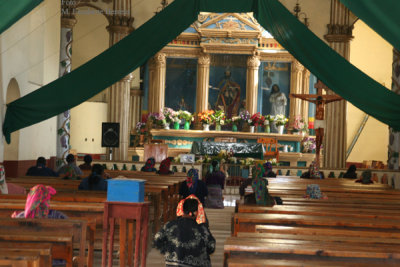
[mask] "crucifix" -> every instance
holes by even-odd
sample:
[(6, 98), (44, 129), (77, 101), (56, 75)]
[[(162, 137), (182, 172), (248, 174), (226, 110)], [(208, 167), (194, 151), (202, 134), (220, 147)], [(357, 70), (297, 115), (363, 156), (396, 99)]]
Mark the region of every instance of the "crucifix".
[(337, 101), (343, 100), (343, 98), (338, 95), (334, 94), (323, 94), (323, 90), (329, 90), (325, 84), (318, 80), (313, 87), (317, 89), (317, 94), (290, 94), (290, 97), (298, 98), (315, 104), (316, 106), (314, 126), (316, 133), (316, 164), (319, 169), (320, 163), (320, 147), (321, 147), (324, 135), (324, 129), (326, 125), (324, 118), (324, 114), (325, 104)]

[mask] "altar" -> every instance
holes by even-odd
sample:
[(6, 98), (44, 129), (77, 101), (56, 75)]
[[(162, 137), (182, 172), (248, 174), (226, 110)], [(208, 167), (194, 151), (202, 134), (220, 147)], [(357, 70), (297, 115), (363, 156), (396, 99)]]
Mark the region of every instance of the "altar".
[[(268, 137), (276, 138), (278, 141), (280, 153), (279, 160), (280, 165), (285, 166), (296, 166), (301, 167), (308, 166), (315, 158), (315, 153), (301, 153), (301, 147), (302, 135), (289, 134), (261, 133), (240, 132), (224, 131), (213, 131), (191, 130), (176, 130), (152, 129), (150, 132), (152, 136), (152, 139), (168, 145), (168, 156), (175, 157), (180, 154), (189, 153), (192, 148), (193, 142), (204, 142), (202, 141), (219, 142), (224, 139), (237, 143), (257, 143), (258, 138)], [(137, 147), (135, 148), (129, 148), (129, 152), (130, 157), (134, 156), (139, 158), (139, 160), (145, 160), (143, 157), (144, 153), (143, 148)], [(284, 151), (285, 146), (287, 146), (287, 152)]]

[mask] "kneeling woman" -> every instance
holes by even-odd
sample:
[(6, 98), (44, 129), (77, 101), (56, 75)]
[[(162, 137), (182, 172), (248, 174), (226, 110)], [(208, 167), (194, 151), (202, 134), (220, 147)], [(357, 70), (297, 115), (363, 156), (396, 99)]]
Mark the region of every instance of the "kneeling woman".
[(224, 208), (222, 193), (222, 191), (224, 188), (225, 178), (226, 178), (224, 173), (223, 172), (219, 170), (219, 162), (215, 160), (214, 159), (211, 166), (212, 166), (210, 171), (206, 174), (205, 181), (208, 191), (208, 195), (205, 201), (205, 207), (210, 208)]
[[(263, 178), (264, 171), (263, 165), (259, 164), (253, 167), (252, 174), (253, 178), (249, 178), (244, 181), (241, 185), (239, 189), (240, 196), (244, 198), (244, 204), (254, 204), (266, 206), (273, 206), (275, 203), (274, 198), (270, 196), (267, 188), (268, 182), (267, 180)], [(245, 195), (245, 188), (250, 184), (254, 193)]]

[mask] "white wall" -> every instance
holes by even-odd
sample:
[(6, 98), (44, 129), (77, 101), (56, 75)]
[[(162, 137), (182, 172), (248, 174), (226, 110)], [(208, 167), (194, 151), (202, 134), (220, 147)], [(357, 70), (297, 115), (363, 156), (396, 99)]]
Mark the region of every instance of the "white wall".
[(102, 122), (107, 122), (107, 103), (95, 102), (85, 102), (71, 110), (71, 148), (76, 150), (78, 153), (97, 154), (102, 154), (106, 152), (105, 148), (101, 148), (101, 138)]
[[(6, 98), (6, 88), (11, 79), (15, 78), (21, 90), (21, 97), (58, 78), (60, 35), (60, 1), (46, 0), (45, 1), (0, 35), (0, 60), (1, 104), (3, 105)], [(52, 118), (48, 120), (21, 130), (20, 133), (19, 160), (35, 159), (39, 156), (44, 156), (47, 158), (56, 154), (56, 119)], [(4, 159), (3, 151), (4, 147), (4, 137), (0, 147), (0, 162)], [(2, 114), (0, 123), (3, 124), (4, 114)]]

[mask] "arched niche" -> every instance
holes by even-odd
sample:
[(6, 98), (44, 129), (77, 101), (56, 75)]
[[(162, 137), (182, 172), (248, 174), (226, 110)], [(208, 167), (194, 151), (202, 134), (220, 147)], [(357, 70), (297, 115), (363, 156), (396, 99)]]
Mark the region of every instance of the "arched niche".
[[(4, 144), (4, 160), (18, 160), (19, 156), (19, 139), (20, 135), (19, 131), (16, 131), (11, 134), (11, 138), (12, 142), (8, 145), (5, 141)], [(20, 89), (18, 83), (15, 78), (12, 78), (9, 83), (7, 88), (6, 99), (6, 104), (10, 103), (19, 98), (20, 98)]]

